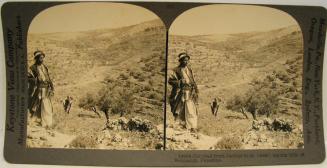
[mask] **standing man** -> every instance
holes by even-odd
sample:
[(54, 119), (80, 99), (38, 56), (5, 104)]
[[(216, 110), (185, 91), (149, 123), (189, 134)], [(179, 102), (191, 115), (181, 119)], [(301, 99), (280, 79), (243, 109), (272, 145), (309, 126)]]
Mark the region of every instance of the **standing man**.
[(217, 98), (214, 98), (214, 99), (211, 105), (212, 114), (216, 117), (217, 117), (217, 113), (218, 113), (219, 106)]
[(169, 99), (172, 112), (176, 120), (181, 121), (183, 126), (190, 130), (191, 132), (195, 132), (197, 128), (197, 124), (198, 112), (196, 104), (198, 103), (198, 89), (196, 84), (194, 78), (192, 70), (188, 64), (191, 57), (186, 53), (181, 53), (178, 55), (179, 61), (179, 66), (173, 69), (173, 71), (168, 80), (168, 82), (172, 87), (171, 95)]
[(53, 123), (52, 119), (53, 111), (52, 103), (50, 99), (51, 96), (53, 96), (54, 87), (49, 75), (48, 70), (48, 69), (43, 63), (44, 57), (45, 59), (45, 54), (41, 51), (35, 51), (34, 54), (34, 58), (35, 62), (30, 68), (31, 72), (29, 75), (33, 82), (35, 82), (30, 86), (33, 86), (32, 91), (30, 97), (30, 106), (29, 108), (31, 113), (31, 117), (36, 119), (42, 126), (47, 128), (51, 127)]

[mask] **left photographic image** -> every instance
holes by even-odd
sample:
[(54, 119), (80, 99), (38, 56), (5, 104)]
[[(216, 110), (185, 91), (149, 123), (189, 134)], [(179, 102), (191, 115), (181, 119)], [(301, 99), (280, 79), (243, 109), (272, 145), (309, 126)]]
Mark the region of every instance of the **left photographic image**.
[(28, 89), (29, 99), (26, 144), (28, 148), (69, 148), (131, 150), (163, 150), (165, 80), (166, 66), (165, 68), (166, 29), (159, 17), (147, 9), (134, 5), (119, 3), (69, 3), (48, 8), (37, 15), (31, 23), (28, 32), (27, 46), (28, 52)]

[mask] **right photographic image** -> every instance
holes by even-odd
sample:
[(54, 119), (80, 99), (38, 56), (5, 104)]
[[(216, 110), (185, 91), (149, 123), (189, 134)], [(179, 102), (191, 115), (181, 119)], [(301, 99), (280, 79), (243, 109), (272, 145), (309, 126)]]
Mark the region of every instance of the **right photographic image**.
[(296, 20), (290, 15), (280, 10), (268, 7), (248, 5), (230, 5), (216, 4), (192, 8), (179, 15), (171, 25), (169, 29), (168, 44), (168, 59), (166, 115), (166, 150), (242, 150), (265, 149), (304, 149), (302, 107), (303, 40), (301, 29)]

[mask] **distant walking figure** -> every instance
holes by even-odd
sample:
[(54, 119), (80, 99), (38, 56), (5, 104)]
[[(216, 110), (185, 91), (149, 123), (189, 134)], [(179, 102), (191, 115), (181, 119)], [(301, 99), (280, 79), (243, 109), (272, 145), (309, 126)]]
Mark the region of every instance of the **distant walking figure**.
[(73, 98), (69, 96), (66, 96), (68, 97), (64, 100), (63, 104), (65, 112), (69, 114), (73, 101)]
[(214, 99), (211, 105), (211, 110), (213, 115), (217, 117), (217, 113), (218, 113), (219, 106), (217, 98), (214, 98)]

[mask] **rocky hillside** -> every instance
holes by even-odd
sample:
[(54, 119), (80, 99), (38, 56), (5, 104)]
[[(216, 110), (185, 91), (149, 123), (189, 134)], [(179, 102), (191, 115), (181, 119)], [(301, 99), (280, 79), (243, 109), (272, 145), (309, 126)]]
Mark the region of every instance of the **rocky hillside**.
[[(169, 59), (168, 68), (171, 69), (178, 64), (177, 56), (179, 52), (187, 52), (192, 56), (191, 65), (195, 72), (195, 75), (199, 85), (211, 89), (219, 87), (221, 89), (227, 89), (243, 83), (248, 83), (256, 77), (261, 77), (268, 73), (272, 73), (273, 70), (286, 69), (284, 65), (287, 60), (295, 59), (303, 54), (303, 50), (302, 35), (300, 29), (296, 26), (292, 26), (266, 32), (253, 32), (237, 34), (219, 35), (180, 36), (176, 35), (171, 35), (169, 38)], [(301, 68), (297, 70), (301, 73)]]
[[(303, 41), (301, 31), (298, 26), (291, 26), (265, 32), (249, 32), (237, 34), (221, 34), (189, 36), (169, 35), (168, 68), (169, 70), (178, 65), (178, 61), (177, 57), (180, 52), (186, 52), (191, 55), (191, 59), (190, 63), (194, 73), (199, 88), (200, 94), (198, 127), (201, 134), (207, 135), (221, 140), (216, 147), (220, 149), (254, 149), (303, 148), (302, 121), (302, 85), (303, 57)], [(260, 131), (253, 129), (253, 119), (249, 111), (249, 101), (254, 104), (259, 113), (257, 118), (258, 122), (265, 120), (277, 120), (289, 123), (293, 123), (295, 129), (291, 131), (262, 130)], [(215, 118), (211, 113), (210, 104), (214, 97), (218, 97), (220, 100), (219, 114)], [(236, 97), (241, 97), (248, 106), (246, 109), (247, 119), (244, 114), (240, 114), (240, 108), (235, 105)], [(173, 119), (170, 112), (167, 112), (169, 123), (173, 124)], [(261, 135), (271, 140), (259, 142)], [(170, 142), (170, 146), (176, 146), (176, 142)]]
[[(154, 125), (163, 123), (163, 100), (164, 96), (166, 32), (164, 25), (159, 19), (146, 22), (116, 29), (102, 29), (79, 32), (64, 32), (41, 34), (29, 34), (28, 39), (28, 58), (29, 66), (33, 64), (33, 52), (36, 50), (41, 50), (46, 54), (45, 63), (48, 67), (49, 71), (54, 83), (55, 90), (55, 94), (52, 100), (54, 108), (55, 123), (55, 130), (60, 133), (71, 135), (78, 137), (91, 135), (103, 129), (106, 122), (101, 111), (102, 103), (98, 100), (108, 95), (114, 95), (116, 99), (111, 102), (122, 109), (129, 107), (128, 114), (123, 115), (128, 119), (136, 116), (149, 121)], [(64, 113), (62, 105), (62, 100), (68, 95), (73, 97), (73, 105), (69, 115)], [(80, 105), (86, 100), (90, 100), (88, 106), (95, 106), (102, 117), (100, 118), (90, 109)], [(119, 117), (116, 111), (109, 109), (111, 119)], [(134, 144), (134, 149), (152, 148), (149, 146), (146, 147), (141, 144)], [(129, 102), (124, 102), (127, 93), (129, 96)], [(161, 140), (153, 138), (150, 141), (156, 142)], [(122, 138), (128, 138), (128, 133)]]

